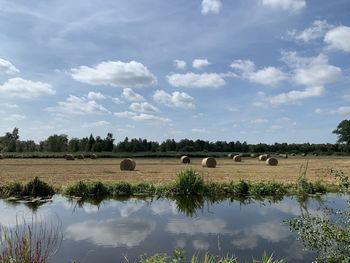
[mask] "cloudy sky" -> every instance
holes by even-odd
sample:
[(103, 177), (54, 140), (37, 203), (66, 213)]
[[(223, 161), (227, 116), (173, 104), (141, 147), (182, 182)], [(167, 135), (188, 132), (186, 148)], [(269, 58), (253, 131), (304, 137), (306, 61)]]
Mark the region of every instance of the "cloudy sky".
[(41, 140), (52, 134), (66, 134), (70, 137), (88, 136), (91, 132), (95, 135), (105, 136), (107, 132), (112, 132), (118, 141), (127, 136), (161, 141), (168, 138), (186, 138), (212, 140), (238, 140), (253, 143), (295, 142), (334, 143), (337, 137), (331, 133), (338, 123), (350, 115), (350, 0), (178, 0), (174, 1), (154, 0), (98, 0), (52, 1), (0, 0), (0, 135), (19, 126), (21, 139)]

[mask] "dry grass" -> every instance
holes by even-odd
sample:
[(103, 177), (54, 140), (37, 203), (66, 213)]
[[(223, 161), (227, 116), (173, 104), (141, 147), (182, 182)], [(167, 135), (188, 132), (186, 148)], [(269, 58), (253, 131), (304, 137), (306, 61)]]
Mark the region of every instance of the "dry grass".
[[(180, 164), (178, 159), (160, 158), (136, 159), (137, 166), (135, 171), (120, 171), (119, 166), (122, 159), (101, 159), (93, 160), (89, 159), (72, 161), (68, 162), (63, 159), (9, 159), (1, 160), (0, 167), (0, 184), (16, 181), (28, 181), (36, 176), (45, 181), (58, 187), (64, 185), (70, 184), (76, 181), (83, 180), (94, 181), (99, 180), (104, 182), (113, 181), (126, 181), (132, 183), (149, 182), (158, 184), (160, 183), (173, 181), (177, 178), (175, 174), (187, 166), (183, 164)], [(291, 157), (287, 159), (279, 159), (279, 164), (275, 167), (269, 166), (257, 159), (249, 158), (243, 158), (241, 163), (233, 162), (232, 159), (224, 158), (217, 158), (217, 165), (216, 169), (204, 168), (201, 165), (201, 158), (191, 158), (191, 166), (203, 176), (206, 181), (224, 182), (225, 181), (238, 181), (241, 179), (253, 181), (267, 181), (272, 180), (283, 183), (296, 182), (299, 174), (300, 166), (306, 163), (307, 158), (303, 157)], [(330, 168), (342, 170), (346, 174), (350, 174), (350, 157), (315, 157), (313, 156), (309, 158), (308, 175), (309, 180), (314, 181), (318, 178), (330, 183), (334, 181), (328, 172)]]

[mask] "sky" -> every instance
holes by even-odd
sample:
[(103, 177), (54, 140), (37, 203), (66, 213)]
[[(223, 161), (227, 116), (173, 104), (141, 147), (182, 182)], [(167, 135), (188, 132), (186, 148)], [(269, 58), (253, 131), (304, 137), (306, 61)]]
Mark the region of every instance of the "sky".
[(350, 0), (321, 1), (317, 0), (127, 0), (77, 0), (73, 1), (53, 0), (0, 0), (0, 135), (19, 127), (21, 139), (43, 140), (53, 134), (67, 134), (69, 138), (96, 135), (103, 137), (110, 131), (118, 142), (126, 137), (162, 141), (169, 138), (238, 141), (270, 143), (280, 142), (295, 143), (335, 143), (337, 139), (332, 132), (341, 120), (349, 119), (350, 111)]

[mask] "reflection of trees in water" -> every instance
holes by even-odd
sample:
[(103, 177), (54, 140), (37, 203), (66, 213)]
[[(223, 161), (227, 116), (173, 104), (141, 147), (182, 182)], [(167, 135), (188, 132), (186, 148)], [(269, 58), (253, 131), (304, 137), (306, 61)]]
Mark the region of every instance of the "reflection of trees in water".
[(13, 198), (11, 199), (4, 199), (5, 203), (10, 205), (14, 207), (21, 206), (19, 205), (24, 205), (28, 208), (34, 213), (42, 206), (48, 203), (52, 203), (52, 199), (48, 199), (34, 198), (26, 200), (27, 199), (17, 199)]
[(349, 262), (350, 256), (350, 201), (349, 196), (345, 196), (347, 199), (347, 208), (343, 210), (329, 208), (326, 203), (319, 199), (318, 213), (314, 213), (308, 210), (307, 204), (307, 200), (299, 200), (301, 215), (290, 219), (285, 222), (289, 225), (290, 230), (297, 233), (305, 248), (319, 253), (317, 260), (317, 262)]

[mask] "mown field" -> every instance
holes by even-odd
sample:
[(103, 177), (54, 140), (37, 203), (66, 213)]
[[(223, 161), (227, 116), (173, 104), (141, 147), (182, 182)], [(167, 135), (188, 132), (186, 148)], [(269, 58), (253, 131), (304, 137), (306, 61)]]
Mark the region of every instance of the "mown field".
[[(91, 160), (91, 159), (68, 161), (63, 159), (8, 159), (0, 160), (0, 184), (4, 184), (16, 181), (24, 182), (29, 180), (36, 176), (54, 186), (58, 187), (72, 183), (81, 180), (94, 181), (99, 180), (103, 182), (124, 181), (132, 183), (148, 182), (157, 184), (169, 182), (175, 180), (177, 172), (186, 167), (186, 165), (180, 163), (180, 160), (175, 158), (135, 158), (137, 165), (135, 171), (127, 172), (120, 171), (119, 166), (121, 159), (114, 158), (112, 159), (103, 159)], [(206, 181), (222, 182), (229, 181), (238, 181), (242, 179), (254, 182), (261, 181), (275, 181), (283, 183), (295, 183), (299, 175), (300, 167), (308, 162), (307, 178), (311, 181), (315, 181), (320, 179), (327, 183), (334, 183), (334, 177), (330, 175), (330, 169), (335, 169), (343, 171), (346, 175), (350, 175), (350, 157), (290, 157), (286, 159), (279, 158), (279, 163), (277, 167), (269, 166), (255, 158), (243, 158), (242, 163), (237, 163), (230, 159), (226, 158), (217, 158), (217, 168), (205, 168), (201, 167), (201, 158), (191, 158), (191, 166), (203, 176)]]

